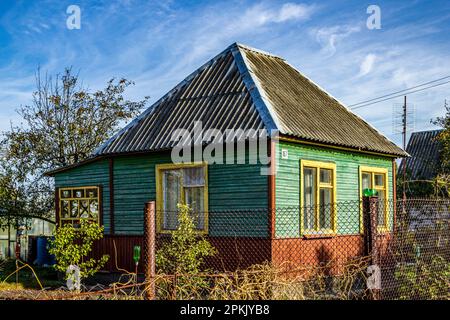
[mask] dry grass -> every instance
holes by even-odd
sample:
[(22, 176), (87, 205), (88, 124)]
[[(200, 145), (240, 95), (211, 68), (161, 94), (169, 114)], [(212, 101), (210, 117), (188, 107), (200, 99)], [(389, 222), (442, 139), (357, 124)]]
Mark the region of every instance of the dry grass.
[[(247, 269), (227, 273), (184, 275), (168, 275), (160, 274), (154, 279), (156, 289), (157, 299), (162, 300), (182, 299), (233, 300), (295, 300), (318, 299), (346, 299), (365, 298), (369, 297), (368, 292), (357, 288), (366, 288), (358, 285), (365, 280), (366, 258), (351, 260), (341, 268), (339, 274), (329, 275), (330, 266), (299, 267), (295, 268), (285, 265), (275, 266), (268, 264), (255, 265)], [(138, 300), (143, 299), (148, 283), (136, 283), (136, 276), (127, 272), (121, 280), (108, 286), (86, 288), (80, 293), (69, 292), (62, 287), (56, 290), (28, 290), (21, 288), (17, 289), (14, 284), (4, 284), (5, 288), (0, 287), (0, 299), (64, 299), (81, 300), (90, 299), (127, 300), (131, 299)]]
[(19, 283), (20, 284), (10, 283), (4, 283), (0, 282), (0, 291), (6, 291), (19, 290), (23, 290), (24, 288), (24, 286), (23, 285)]
[(345, 264), (340, 273), (332, 276), (328, 274), (329, 266), (315, 267), (300, 267), (286, 269), (283, 265), (275, 267), (268, 264), (255, 265), (248, 269), (238, 271), (232, 274), (215, 276), (214, 284), (208, 298), (211, 299), (237, 299), (241, 300), (252, 299), (290, 300), (331, 299), (352, 299), (365, 296), (365, 291), (363, 294), (357, 290), (358, 282), (365, 280), (365, 269), (367, 265), (365, 259), (358, 259)]
[[(341, 267), (338, 274), (330, 274), (331, 263), (323, 266), (295, 267), (285, 265), (275, 266), (268, 264), (260, 264), (251, 266), (250, 268), (233, 272), (212, 274), (201, 274), (186, 276), (160, 275), (156, 282), (157, 292), (157, 298), (162, 300), (171, 299), (245, 300), (294, 300), (327, 299), (363, 299), (369, 297), (369, 292), (365, 289), (367, 258), (359, 258), (348, 262)], [(191, 281), (185, 281), (188, 277)]]

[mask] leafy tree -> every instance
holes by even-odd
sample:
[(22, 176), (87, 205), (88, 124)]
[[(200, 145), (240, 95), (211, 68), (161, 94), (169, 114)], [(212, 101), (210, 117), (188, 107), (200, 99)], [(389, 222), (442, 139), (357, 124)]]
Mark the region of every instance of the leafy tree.
[[(21, 201), (20, 209), (23, 215), (29, 214), (50, 217), (53, 207), (53, 188), (52, 179), (45, 177), (44, 173), (56, 168), (73, 164), (88, 158), (98, 146), (117, 131), (122, 123), (136, 116), (146, 104), (148, 97), (140, 101), (131, 101), (124, 98), (125, 90), (134, 83), (125, 79), (110, 79), (104, 89), (92, 92), (81, 84), (78, 75), (73, 73), (71, 69), (67, 67), (61, 76), (52, 77), (47, 75), (43, 76), (39, 70), (36, 75), (36, 90), (33, 94), (31, 104), (22, 107), (17, 111), (24, 121), (19, 125), (11, 126), (10, 130), (6, 132), (0, 142), (0, 149), (4, 152), (0, 166), (0, 175), (9, 181), (15, 181), (7, 186), (9, 191), (0, 191), (0, 193), (11, 193), (15, 196), (7, 195), (3, 202), (7, 202), (15, 199)], [(10, 211), (9, 215), (18, 215), (17, 211)]]
[[(70, 223), (56, 229), (54, 241), (51, 239), (49, 253), (55, 255), (56, 260), (55, 269), (61, 272), (65, 273), (70, 265), (75, 265), (79, 267), (80, 271), (80, 278), (84, 279), (93, 275), (102, 268), (109, 259), (109, 255), (104, 255), (98, 260), (92, 258), (88, 258), (88, 256), (92, 250), (93, 242), (103, 237), (103, 227), (94, 222), (90, 222), (86, 220), (81, 220), (80, 228), (75, 228)], [(66, 273), (66, 280), (68, 275)]]
[(438, 169), (439, 174), (450, 174), (450, 107), (445, 99), (444, 106), (446, 114), (442, 117), (438, 117), (430, 121), (435, 125), (442, 127), (443, 131), (439, 134), (437, 138), (441, 145), (442, 146), (440, 159), (441, 165)]
[(49, 221), (53, 221), (47, 217), (53, 205), (50, 198), (43, 198), (42, 193), (38, 192), (36, 186), (29, 183), (29, 178), (24, 171), (21, 170), (21, 166), (14, 161), (9, 161), (7, 164), (4, 159), (0, 159), (0, 229), (4, 230), (8, 227), (16, 228), (25, 222), (25, 218), (37, 217)]

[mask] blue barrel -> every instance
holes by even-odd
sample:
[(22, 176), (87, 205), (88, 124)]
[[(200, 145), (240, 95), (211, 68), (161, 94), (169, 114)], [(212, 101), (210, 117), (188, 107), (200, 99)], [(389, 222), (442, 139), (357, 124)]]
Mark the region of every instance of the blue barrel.
[(48, 249), (48, 243), (49, 237), (43, 236), (39, 236), (37, 237), (36, 248), (37, 252), (36, 259), (36, 264), (40, 266), (45, 265), (52, 265), (55, 263), (53, 255), (49, 254)]

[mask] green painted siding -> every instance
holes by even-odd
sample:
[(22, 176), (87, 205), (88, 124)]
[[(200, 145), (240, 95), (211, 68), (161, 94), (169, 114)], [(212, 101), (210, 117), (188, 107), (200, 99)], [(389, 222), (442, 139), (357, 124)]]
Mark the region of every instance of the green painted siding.
[(109, 213), (110, 209), (109, 186), (109, 167), (108, 160), (99, 160), (70, 170), (65, 172), (59, 173), (55, 175), (55, 187), (69, 187), (92, 186), (102, 186), (102, 199), (101, 197), (103, 213), (103, 224), (105, 228), (105, 233), (109, 235), (110, 229), (110, 217)]
[[(213, 236), (241, 235), (250, 236), (267, 236), (268, 216), (267, 212), (268, 202), (268, 177), (261, 174), (261, 164), (213, 164), (208, 166), (209, 204), (209, 234)], [(170, 153), (156, 153), (147, 155), (131, 156), (120, 156), (114, 158), (114, 202), (115, 234), (140, 235), (143, 231), (143, 210), (145, 202), (156, 199), (155, 165), (166, 163), (171, 163)], [(102, 160), (94, 163), (85, 165), (66, 172), (57, 174), (55, 178), (58, 187), (69, 186), (79, 186), (91, 184), (103, 184), (103, 204), (105, 230), (109, 231), (109, 191), (108, 160)], [(242, 210), (238, 213), (227, 214), (217, 212), (226, 210)], [(255, 208), (262, 209), (258, 211), (247, 211)]]
[(151, 156), (127, 157), (118, 157), (114, 159), (114, 200), (115, 232), (118, 234), (142, 234), (143, 230), (143, 216), (144, 204), (149, 201), (156, 199), (155, 188), (155, 164), (167, 161), (169, 158), (156, 154)]
[[(304, 145), (281, 141), (278, 149), (279, 157), (276, 178), (276, 204), (277, 208), (293, 206), (296, 207), (300, 206), (300, 160), (307, 160), (327, 162), (332, 162), (336, 164), (336, 202), (341, 202), (350, 201), (359, 199), (359, 166), (379, 167), (388, 169), (388, 177), (389, 197), (392, 197), (392, 160), (388, 158), (337, 150)], [(300, 230), (300, 218), (298, 210), (279, 210), (276, 219), (276, 235), (282, 237), (298, 237)], [(360, 215), (353, 201), (353, 206), (346, 206), (344, 203), (338, 207), (337, 220), (337, 232), (340, 234), (354, 234), (359, 232)], [(282, 159), (281, 156), (282, 149), (288, 149), (288, 159)]]
[[(266, 236), (268, 232), (268, 177), (260, 174), (261, 165), (239, 164), (223, 165), (211, 165), (208, 170), (209, 184), (210, 234), (217, 236), (225, 236), (229, 235), (238, 236)], [(214, 211), (223, 211), (229, 209), (241, 211), (228, 214)]]

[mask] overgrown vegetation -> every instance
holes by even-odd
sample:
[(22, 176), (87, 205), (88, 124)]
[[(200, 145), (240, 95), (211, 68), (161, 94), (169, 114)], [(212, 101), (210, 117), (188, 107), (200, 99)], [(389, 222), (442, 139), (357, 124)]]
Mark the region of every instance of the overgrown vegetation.
[(92, 222), (85, 220), (81, 220), (80, 227), (76, 228), (70, 223), (56, 229), (54, 241), (51, 239), (49, 253), (55, 255), (56, 261), (54, 267), (56, 270), (64, 273), (66, 280), (69, 275), (65, 273), (70, 265), (78, 266), (80, 270), (80, 278), (84, 279), (95, 274), (97, 272), (105, 265), (109, 258), (109, 255), (103, 255), (100, 259), (88, 258), (88, 255), (91, 253), (94, 241), (101, 239), (103, 236), (104, 227), (98, 225), (98, 223)]
[(396, 270), (395, 275), (398, 285), (398, 293), (399, 299), (405, 300), (416, 299), (428, 300), (429, 299), (450, 299), (450, 263), (441, 256), (439, 255), (434, 255), (430, 261), (419, 259), (413, 263), (403, 263), (398, 266)]
[[(366, 299), (371, 297), (370, 291), (365, 287), (366, 279), (366, 270), (369, 257), (363, 257), (350, 260), (342, 266), (337, 274), (330, 275), (329, 272), (334, 262), (321, 266), (317, 265), (311, 266), (295, 266), (287, 264), (273, 265), (269, 263), (255, 264), (246, 269), (240, 269), (233, 272), (212, 273), (202, 272), (195, 275), (197, 279), (201, 278), (204, 285), (187, 287), (171, 275), (159, 274), (156, 281), (157, 287), (157, 299), (196, 299), (219, 300), (307, 300), (327, 299), (331, 300)], [(172, 286), (172, 291), (165, 290)]]
[[(410, 210), (408, 218), (400, 219), (396, 236), (395, 243), (391, 246), (395, 248), (395, 259), (397, 262), (394, 275), (395, 279), (395, 286), (398, 291), (393, 294), (400, 299), (450, 299), (450, 222), (448, 216), (448, 206), (444, 204), (441, 206), (436, 206), (429, 208), (424, 207), (421, 211)], [(411, 214), (415, 211), (415, 215)]]
[[(200, 298), (204, 290), (208, 287), (208, 283), (205, 278), (198, 275), (201, 271), (206, 272), (207, 270), (201, 270), (205, 258), (212, 256), (216, 253), (215, 249), (195, 228), (195, 219), (194, 214), (190, 208), (186, 205), (178, 204), (179, 211), (178, 218), (178, 228), (172, 232), (170, 241), (163, 244), (156, 254), (156, 264), (158, 273), (174, 275), (175, 280), (163, 290), (170, 292), (174, 290), (179, 298)], [(196, 296), (192, 297), (193, 292)]]

